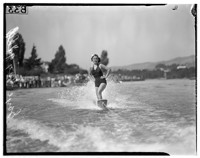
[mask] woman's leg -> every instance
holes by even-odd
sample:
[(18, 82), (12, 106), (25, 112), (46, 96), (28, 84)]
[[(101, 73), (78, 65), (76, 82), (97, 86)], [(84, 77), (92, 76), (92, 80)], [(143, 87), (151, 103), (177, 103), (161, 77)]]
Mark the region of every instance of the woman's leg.
[(98, 91), (99, 87), (95, 87), (96, 94), (98, 101), (100, 98)]
[(106, 88), (106, 84), (105, 83), (101, 83), (99, 87), (98, 88), (98, 94), (99, 98), (97, 99), (102, 99), (102, 93), (105, 88)]

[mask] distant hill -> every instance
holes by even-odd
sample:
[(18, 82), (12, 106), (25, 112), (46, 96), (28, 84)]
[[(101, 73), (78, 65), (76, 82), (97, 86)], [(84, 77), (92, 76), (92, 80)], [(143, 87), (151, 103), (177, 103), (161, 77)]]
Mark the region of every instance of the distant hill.
[(195, 56), (193, 55), (185, 57), (178, 57), (170, 60), (157, 62), (150, 62), (138, 63), (125, 66), (114, 66), (110, 68), (114, 71), (115, 71), (119, 69), (133, 70), (138, 69), (146, 69), (153, 70), (157, 64), (161, 63), (167, 65), (177, 64), (182, 65), (186, 65), (188, 67), (195, 67)]

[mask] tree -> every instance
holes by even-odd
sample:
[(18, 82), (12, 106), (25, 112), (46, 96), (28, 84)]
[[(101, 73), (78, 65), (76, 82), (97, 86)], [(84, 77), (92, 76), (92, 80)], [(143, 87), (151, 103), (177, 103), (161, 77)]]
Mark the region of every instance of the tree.
[(67, 65), (67, 63), (64, 71), (65, 74), (69, 74), (73, 75), (78, 74), (80, 70), (78, 65), (77, 64), (73, 64)]
[(107, 56), (108, 54), (106, 50), (103, 50), (101, 54), (101, 63), (105, 65), (108, 65), (109, 61), (109, 60)]
[(155, 68), (158, 69), (166, 69), (168, 67), (164, 64), (160, 63), (156, 65)]
[(49, 72), (54, 73), (63, 73), (65, 69), (66, 65), (65, 61), (66, 63), (65, 51), (62, 45), (61, 45), (55, 55), (55, 57), (51, 62), (49, 66)]
[(175, 70), (176, 72), (176, 70), (179, 65), (177, 64), (171, 64), (173, 65), (169, 65), (168, 67), (171, 71)]
[(14, 58), (16, 65), (20, 66), (18, 67), (23, 67), (23, 63), (25, 51), (25, 43), (23, 39), (21, 34), (20, 33), (16, 33), (13, 39), (14, 42), (12, 43), (12, 47), (15, 46), (19, 47), (18, 48), (14, 48), (13, 51), (13, 52), (15, 56)]
[(41, 58), (38, 58), (36, 47), (34, 44), (33, 46), (31, 54), (31, 57), (27, 59), (25, 59), (24, 66), (27, 70), (39, 69), (37, 68), (40, 67), (42, 63), (41, 62)]

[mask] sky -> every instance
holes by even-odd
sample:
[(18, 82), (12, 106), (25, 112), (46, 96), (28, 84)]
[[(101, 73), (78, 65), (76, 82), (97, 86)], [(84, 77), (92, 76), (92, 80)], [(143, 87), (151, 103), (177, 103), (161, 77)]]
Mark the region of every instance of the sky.
[(171, 58), (193, 55), (195, 54), (195, 41), (194, 18), (190, 12), (191, 5), (187, 4), (183, 5), (179, 4), (177, 10), (173, 10), (174, 5), (161, 6), (80, 6), (38, 6), (28, 7), (28, 15), (18, 15), (6, 14), (6, 32), (16, 27), (20, 27), (18, 31), (22, 36), (26, 44), (25, 57), (26, 58), (30, 57), (33, 45), (36, 46), (38, 57), (42, 59), (42, 61), (51, 61), (54, 57), (60, 45), (64, 47), (66, 55), (66, 64), (77, 64), (82, 68), (87, 69), (91, 66), (90, 56), (95, 53), (99, 55), (101, 54), (102, 50), (108, 50), (109, 66), (123, 66), (137, 63), (148, 62), (154, 62), (173, 59)]

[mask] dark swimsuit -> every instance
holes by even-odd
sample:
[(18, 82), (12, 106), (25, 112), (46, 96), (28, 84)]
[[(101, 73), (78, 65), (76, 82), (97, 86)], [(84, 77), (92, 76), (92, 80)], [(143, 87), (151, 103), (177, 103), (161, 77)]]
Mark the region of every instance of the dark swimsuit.
[(96, 69), (95, 71), (94, 66), (92, 70), (91, 69), (91, 74), (94, 76), (95, 80), (95, 87), (99, 87), (101, 83), (103, 83), (107, 84), (106, 79), (105, 78), (101, 79), (101, 76), (103, 76), (103, 73), (99, 66), (98, 64)]

